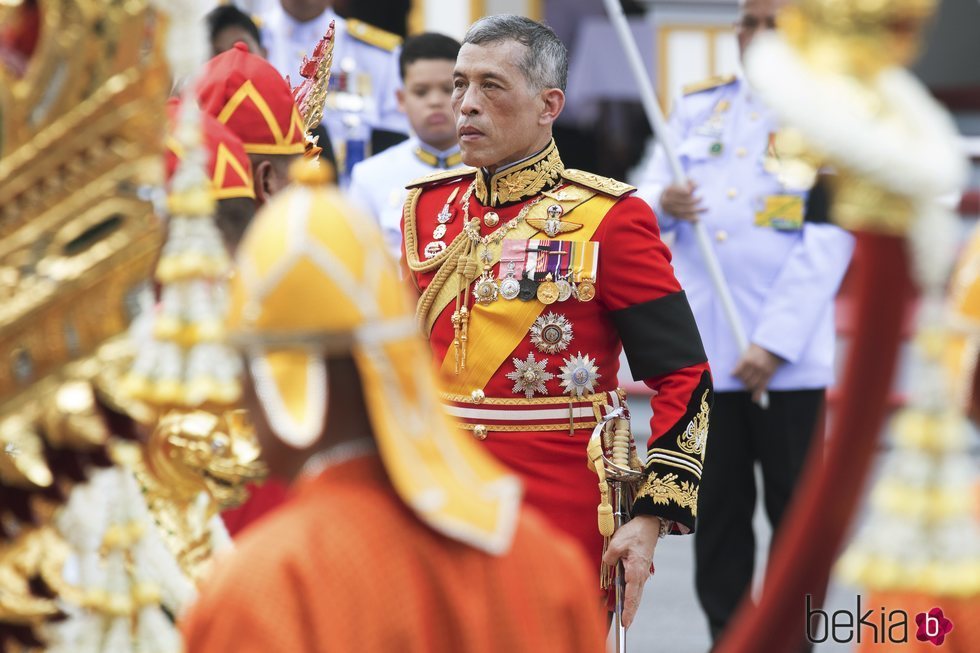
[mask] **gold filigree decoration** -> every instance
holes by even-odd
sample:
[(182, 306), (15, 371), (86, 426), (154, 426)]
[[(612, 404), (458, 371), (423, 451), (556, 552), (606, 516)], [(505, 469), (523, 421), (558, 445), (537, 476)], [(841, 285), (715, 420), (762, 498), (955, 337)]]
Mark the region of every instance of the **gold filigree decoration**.
[(673, 473), (666, 474), (662, 477), (658, 476), (656, 472), (650, 472), (646, 480), (636, 496), (637, 500), (648, 496), (656, 505), (668, 505), (673, 502), (682, 508), (690, 510), (693, 516), (697, 517), (697, 505), (698, 489), (694, 484), (688, 481), (678, 482), (678, 475)]
[(475, 195), (482, 205), (497, 206), (523, 200), (535, 196), (543, 190), (553, 187), (558, 184), (564, 171), (564, 167), (554, 141), (551, 141), (548, 146), (537, 155), (523, 162), (492, 175), (488, 181), (485, 174), (477, 173)]
[(709, 390), (705, 390), (702, 396), (698, 414), (693, 418), (684, 431), (677, 438), (677, 443), (681, 450), (688, 454), (700, 456), (701, 461), (704, 461), (708, 431), (710, 407), (708, 400)]
[(615, 179), (594, 174), (575, 169), (564, 169), (561, 174), (562, 178), (573, 183), (577, 184), (613, 197), (621, 197), (636, 190), (635, 187)]

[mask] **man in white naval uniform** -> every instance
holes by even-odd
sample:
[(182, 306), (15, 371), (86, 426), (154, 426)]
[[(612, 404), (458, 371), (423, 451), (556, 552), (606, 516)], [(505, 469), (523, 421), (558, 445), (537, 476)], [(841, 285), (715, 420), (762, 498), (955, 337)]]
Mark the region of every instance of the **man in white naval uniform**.
[(346, 186), (351, 168), (366, 157), (404, 139), (408, 132), (408, 124), (404, 114), (398, 110), (395, 92), (400, 86), (398, 68), (398, 52), (401, 41), (400, 37), (358, 20), (343, 19), (333, 11), (331, 0), (280, 0), (259, 16), (263, 44), (268, 52), (268, 60), (284, 75), (288, 75), (294, 85), (298, 83), (300, 64), (326, 32), (331, 21), (335, 21), (335, 40), (333, 62), (323, 121), (337, 161), (340, 183)]
[(402, 47), (399, 64), (404, 88), (397, 91), (398, 102), (408, 119), (414, 135), (409, 139), (354, 166), (348, 193), (352, 200), (369, 212), (379, 222), (390, 250), (396, 259), (400, 257), (402, 208), (407, 194), (406, 184), (438, 170), (462, 166), (451, 104), (453, 85), (452, 75), (460, 44), (452, 38), (440, 34), (426, 33), (409, 38)]
[[(670, 122), (671, 136), (692, 186), (675, 185), (662, 147), (639, 179), (640, 195), (653, 205), (663, 231), (674, 231), (673, 263), (677, 277), (687, 292), (713, 373), (716, 394), (709, 429), (709, 439), (698, 505), (699, 528), (695, 536), (697, 592), (714, 640), (721, 634), (753, 579), (755, 549), (752, 521), (756, 503), (755, 462), (761, 464), (766, 515), (777, 530), (812, 443), (819, 446), (820, 436), (814, 437), (824, 407), (825, 389), (834, 381), (834, 299), (852, 255), (853, 237), (827, 221), (819, 192), (787, 188), (775, 174), (778, 154), (773, 145), (778, 125), (742, 79), (730, 76), (691, 86), (675, 103)], [(740, 353), (696, 243), (693, 221), (701, 221), (707, 229), (750, 343), (747, 353)], [(774, 28), (777, 0), (744, 0), (738, 30), (739, 45), (743, 52), (757, 31)], [(771, 406), (765, 411), (754, 402), (768, 388)]]

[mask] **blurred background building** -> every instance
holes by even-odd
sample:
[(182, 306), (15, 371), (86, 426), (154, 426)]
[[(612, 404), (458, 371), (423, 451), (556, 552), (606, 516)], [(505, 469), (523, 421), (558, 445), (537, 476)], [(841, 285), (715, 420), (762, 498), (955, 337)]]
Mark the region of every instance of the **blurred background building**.
[[(461, 38), (469, 24), (482, 15), (501, 13), (517, 13), (548, 22), (570, 48), (571, 58), (568, 93), (569, 101), (557, 136), (567, 165), (625, 179), (646, 153), (650, 129), (640, 107), (638, 93), (632, 81), (623, 54), (605, 14), (601, 0), (333, 0), (334, 9), (342, 16), (357, 18), (402, 36), (423, 31), (435, 31)], [(738, 72), (737, 50), (732, 29), (739, 0), (624, 0), (624, 4), (664, 108), (669, 111), (671, 101), (684, 85), (716, 75)], [(980, 65), (980, 39), (976, 38), (980, 20), (980, 4), (975, 0), (943, 0), (925, 51), (914, 72), (954, 114), (964, 136), (964, 147), (975, 161), (980, 161)], [(976, 217), (980, 211), (979, 177), (976, 167), (961, 208), (965, 216)], [(256, 15), (279, 0), (237, 0), (235, 4)]]

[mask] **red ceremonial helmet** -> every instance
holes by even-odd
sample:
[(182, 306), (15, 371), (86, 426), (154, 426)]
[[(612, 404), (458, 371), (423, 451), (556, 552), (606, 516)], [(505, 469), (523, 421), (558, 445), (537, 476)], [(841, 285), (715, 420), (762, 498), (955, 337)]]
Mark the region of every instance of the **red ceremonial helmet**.
[(248, 154), (303, 154), (305, 149), (304, 125), (288, 84), (275, 68), (264, 59), (250, 53), (244, 43), (238, 42), (230, 49), (214, 57), (204, 66), (197, 91), (202, 110), (212, 115), (234, 132), (241, 140)]
[[(231, 130), (209, 114), (201, 111), (201, 121), (203, 136), (203, 144), (207, 152), (209, 173), (212, 183), (212, 195), (215, 200), (234, 198), (255, 198), (251, 163), (241, 141)], [(167, 103), (168, 121), (168, 130), (165, 156), (166, 178), (168, 184), (175, 172), (178, 163), (183, 157), (183, 147), (176, 140), (173, 135), (180, 103), (179, 98), (171, 98)]]

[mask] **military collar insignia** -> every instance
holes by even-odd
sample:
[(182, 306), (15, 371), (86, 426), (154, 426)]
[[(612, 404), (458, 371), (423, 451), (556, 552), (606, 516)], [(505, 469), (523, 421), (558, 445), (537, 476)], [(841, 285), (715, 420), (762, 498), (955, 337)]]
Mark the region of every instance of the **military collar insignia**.
[(483, 170), (477, 173), (475, 196), (483, 206), (499, 206), (528, 199), (555, 187), (560, 183), (564, 167), (554, 141), (552, 141), (540, 153), (515, 165), (489, 176)]
[(538, 317), (530, 328), (530, 338), (533, 345), (540, 351), (547, 354), (556, 354), (567, 349), (574, 336), (571, 322), (563, 315), (550, 312)]
[(458, 166), (463, 162), (459, 150), (446, 156), (440, 156), (429, 151), (418, 145), (414, 150), (414, 154), (419, 160), (433, 168), (446, 169), (454, 168)]

